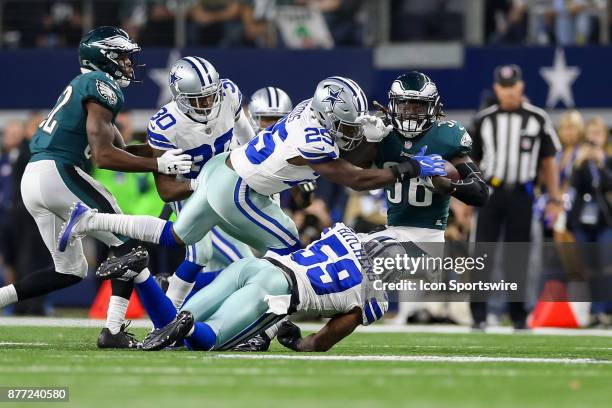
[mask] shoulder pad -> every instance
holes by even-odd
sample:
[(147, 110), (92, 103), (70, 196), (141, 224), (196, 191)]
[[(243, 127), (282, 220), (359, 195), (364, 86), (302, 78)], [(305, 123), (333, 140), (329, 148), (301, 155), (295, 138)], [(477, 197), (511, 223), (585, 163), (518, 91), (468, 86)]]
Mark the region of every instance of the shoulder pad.
[(83, 98), (94, 100), (114, 113), (118, 112), (123, 104), (123, 92), (116, 82), (109, 75), (99, 71), (94, 71), (83, 74), (79, 79), (78, 82), (83, 92)]
[(149, 121), (147, 129), (147, 140), (150, 146), (156, 149), (165, 150), (176, 149), (175, 128), (176, 120), (169, 110), (167, 105), (159, 110)]
[(221, 81), (222, 91), (225, 98), (229, 98), (232, 104), (232, 108), (234, 113), (237, 118), (241, 110), (242, 106), (242, 99), (243, 97), (241, 92), (237, 85), (232, 81), (228, 79), (222, 79)]

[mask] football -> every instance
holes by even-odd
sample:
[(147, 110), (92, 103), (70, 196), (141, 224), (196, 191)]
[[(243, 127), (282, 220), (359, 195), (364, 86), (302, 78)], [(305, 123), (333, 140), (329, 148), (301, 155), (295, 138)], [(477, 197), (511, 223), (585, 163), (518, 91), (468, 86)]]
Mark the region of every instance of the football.
[(446, 177), (452, 181), (457, 181), (461, 180), (461, 177), (458, 171), (455, 166), (451, 163), (447, 161), (445, 163), (445, 170), (447, 174)]

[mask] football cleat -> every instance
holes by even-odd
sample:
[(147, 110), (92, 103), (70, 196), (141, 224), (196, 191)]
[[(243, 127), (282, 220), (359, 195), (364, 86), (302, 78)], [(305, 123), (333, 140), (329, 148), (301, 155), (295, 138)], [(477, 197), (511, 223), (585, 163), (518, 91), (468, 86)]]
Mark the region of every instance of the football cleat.
[(141, 271), (146, 267), (149, 261), (149, 256), (148, 252), (145, 248), (138, 246), (122, 256), (115, 257), (115, 256), (108, 258), (100, 265), (96, 271), (96, 277), (103, 280), (112, 279), (117, 279), (127, 281), (133, 279)]
[(268, 351), (271, 341), (269, 337), (264, 333), (257, 334), (257, 335), (234, 347), (231, 351), (248, 352), (263, 352)]
[(134, 334), (127, 332), (126, 330), (129, 325), (129, 321), (127, 324), (123, 324), (119, 332), (113, 335), (108, 328), (103, 328), (97, 340), (97, 347), (101, 349), (136, 349), (141, 348), (141, 343), (135, 338)]
[(67, 221), (64, 222), (58, 237), (58, 248), (60, 252), (64, 252), (68, 245), (73, 245), (75, 240), (82, 238), (85, 234), (79, 231), (78, 227), (83, 221), (87, 221), (98, 210), (90, 208), (82, 202), (76, 202), (71, 206), (69, 215)]
[(155, 329), (146, 336), (142, 344), (142, 349), (146, 351), (157, 351), (173, 345), (183, 340), (194, 326), (195, 322), (192, 313), (188, 311), (181, 311), (175, 319), (163, 328)]

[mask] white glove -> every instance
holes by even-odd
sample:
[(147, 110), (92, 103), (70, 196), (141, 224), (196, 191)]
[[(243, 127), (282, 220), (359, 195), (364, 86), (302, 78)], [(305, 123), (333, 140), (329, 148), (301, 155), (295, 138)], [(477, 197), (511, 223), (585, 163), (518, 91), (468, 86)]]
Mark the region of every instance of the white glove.
[(363, 132), (365, 137), (368, 142), (375, 143), (379, 142), (385, 138), (393, 129), (392, 125), (385, 126), (381, 119), (375, 116), (369, 115), (363, 115), (356, 120), (363, 126)]
[(181, 149), (173, 149), (165, 152), (162, 156), (157, 159), (158, 167), (158, 172), (169, 175), (184, 174), (191, 172), (192, 160), (188, 154), (180, 154), (184, 151)]

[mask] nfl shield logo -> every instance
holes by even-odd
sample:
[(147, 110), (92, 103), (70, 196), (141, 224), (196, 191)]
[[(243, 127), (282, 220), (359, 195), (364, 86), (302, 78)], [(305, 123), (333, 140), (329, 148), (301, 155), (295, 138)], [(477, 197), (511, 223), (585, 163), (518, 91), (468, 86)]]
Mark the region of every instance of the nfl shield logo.
[(410, 149), (412, 146), (413, 145), (411, 141), (405, 141), (404, 148), (406, 149)]

